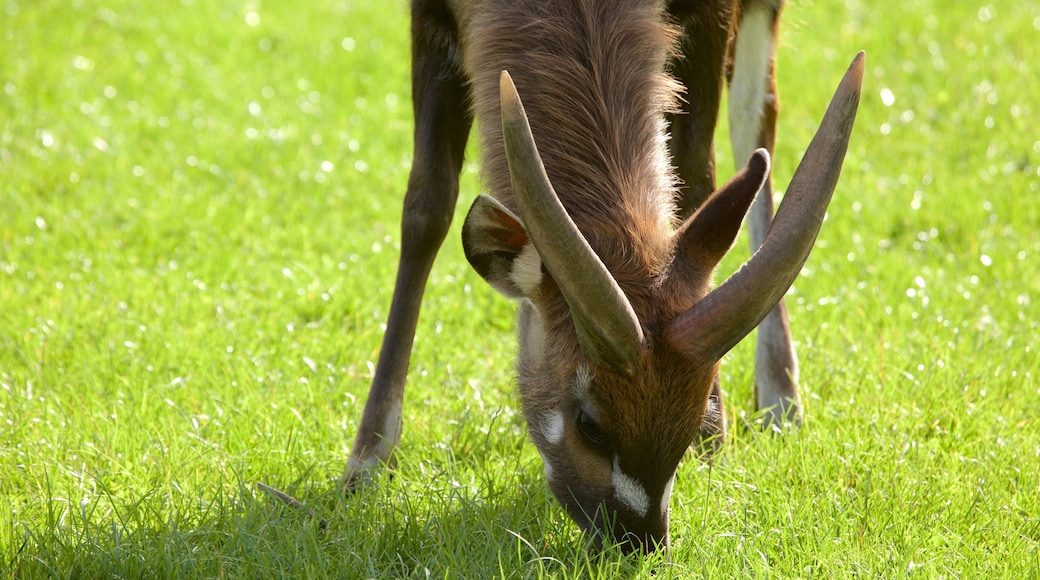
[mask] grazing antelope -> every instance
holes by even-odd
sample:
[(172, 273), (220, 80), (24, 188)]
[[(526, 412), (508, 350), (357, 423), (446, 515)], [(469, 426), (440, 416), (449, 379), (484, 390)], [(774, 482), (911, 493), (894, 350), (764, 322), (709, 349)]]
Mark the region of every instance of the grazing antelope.
[[(473, 118), (479, 122), (485, 180), (491, 194), (477, 197), (465, 220), (462, 236), (466, 256), (477, 272), (502, 294), (518, 300), (518, 384), (523, 410), (553, 493), (578, 524), (634, 549), (668, 545), (669, 497), (678, 463), (694, 441), (720, 440), (726, 430), (718, 377), (719, 359), (763, 320), (756, 360), (757, 403), (774, 422), (797, 417), (796, 364), (781, 300), (810, 252), (840, 172), (858, 104), (863, 65), (862, 53), (850, 65), (772, 223), (769, 162), (777, 111), (774, 50), (781, 0), (412, 0), (414, 157), (404, 204), (400, 264), (379, 363), (344, 477), (349, 488), (390, 457), (401, 436), (403, 389), (424, 286), (453, 214), (464, 151)], [(730, 81), (733, 145), (736, 157), (750, 161), (732, 180), (715, 190), (713, 135), (725, 78)], [(712, 271), (731, 246), (757, 194), (749, 226), (756, 251), (738, 272), (709, 292)]]

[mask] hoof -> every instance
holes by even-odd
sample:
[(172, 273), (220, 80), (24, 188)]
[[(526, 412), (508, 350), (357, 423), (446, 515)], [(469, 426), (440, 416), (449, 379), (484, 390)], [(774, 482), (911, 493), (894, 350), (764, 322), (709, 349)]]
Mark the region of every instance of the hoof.
[(373, 485), (384, 471), (389, 473), (388, 477), (392, 478), (393, 458), (384, 461), (377, 457), (362, 458), (351, 456), (348, 460), (347, 465), (340, 480), (341, 491), (345, 495), (350, 495), (361, 488)]
[(762, 413), (759, 419), (763, 428), (779, 433), (785, 432), (801, 427), (801, 404), (797, 399), (783, 398), (782, 400), (773, 402), (771, 405), (760, 405), (759, 411)]

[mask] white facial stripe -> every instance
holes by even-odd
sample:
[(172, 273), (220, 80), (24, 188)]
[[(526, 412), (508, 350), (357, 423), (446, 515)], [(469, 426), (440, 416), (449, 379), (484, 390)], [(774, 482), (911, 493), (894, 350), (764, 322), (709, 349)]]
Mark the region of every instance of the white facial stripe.
[(527, 243), (514, 260), (510, 274), (510, 278), (523, 295), (529, 297), (535, 293), (542, 281), (542, 262), (532, 243)]
[(615, 457), (613, 466), (612, 479), (616, 498), (641, 517), (645, 517), (649, 511), (649, 498), (645, 490), (638, 481), (621, 471), (618, 458)]
[(540, 427), (540, 431), (545, 438), (547, 442), (553, 445), (559, 444), (562, 440), (564, 433), (564, 423), (562, 413), (558, 411), (555, 411), (544, 417)]
[(673, 477), (667, 482), (663, 492), (660, 507), (662, 516), (668, 512), (670, 497), (673, 487), (675, 478), (673, 474)]

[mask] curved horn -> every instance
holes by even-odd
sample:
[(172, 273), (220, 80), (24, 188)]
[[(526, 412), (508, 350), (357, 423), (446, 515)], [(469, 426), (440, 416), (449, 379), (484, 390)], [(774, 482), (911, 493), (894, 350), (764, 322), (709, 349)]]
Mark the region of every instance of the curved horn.
[(858, 107), (866, 54), (861, 51), (852, 62), (831, 101), (826, 113), (795, 174), (761, 246), (741, 268), (722, 284), (670, 323), (665, 336), (670, 343), (690, 355), (717, 361), (755, 327), (784, 295), (799, 273), (813, 246), (838, 179)]
[(644, 337), (638, 320), (627, 298), (614, 278), (590, 246), (562, 205), (547, 176), (533, 137), (525, 111), (509, 74), (503, 70), (500, 77), (500, 94), (503, 137), (512, 185), (519, 212), (542, 261), (561, 291), (569, 307), (584, 354), (594, 362), (624, 374), (632, 374), (636, 368)]

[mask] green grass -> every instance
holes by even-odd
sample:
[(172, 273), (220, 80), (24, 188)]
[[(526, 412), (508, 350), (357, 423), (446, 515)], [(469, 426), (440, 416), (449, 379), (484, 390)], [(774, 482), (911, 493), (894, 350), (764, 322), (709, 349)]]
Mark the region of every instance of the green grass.
[[(644, 558), (593, 554), (548, 493), (536, 452), (526, 439), (512, 380), (512, 308), (468, 269), (453, 230), (434, 270), (416, 344), (407, 397), (405, 436), (395, 477), (345, 500), (333, 492), (361, 412), (387, 311), (397, 253), (399, 214), (411, 150), (406, 3), (344, 0), (310, 3), (8, 0), (0, 9), (0, 549), (0, 576), (28, 577), (688, 577), (1040, 577), (1040, 328), (1040, 42), (1040, 5), (1006, 0), (980, 5), (932, 0), (828, 3), (792, 0), (786, 8), (780, 62), (782, 109), (776, 181), (786, 184), (840, 75), (857, 49), (869, 52), (863, 103), (845, 169), (816, 249), (788, 299), (800, 353), (806, 411), (804, 429), (779, 438), (741, 427), (754, 420), (749, 343), (738, 346), (722, 367), (732, 431), (721, 462), (710, 470), (691, 458), (681, 468), (672, 503), (673, 551)], [(285, 488), (328, 519), (328, 527), (255, 491), (257, 480)], [(467, 164), (459, 215), (480, 189), (475, 166)], [(727, 147), (719, 149), (723, 177), (732, 169)], [(722, 275), (738, 267), (741, 250), (723, 264)]]

